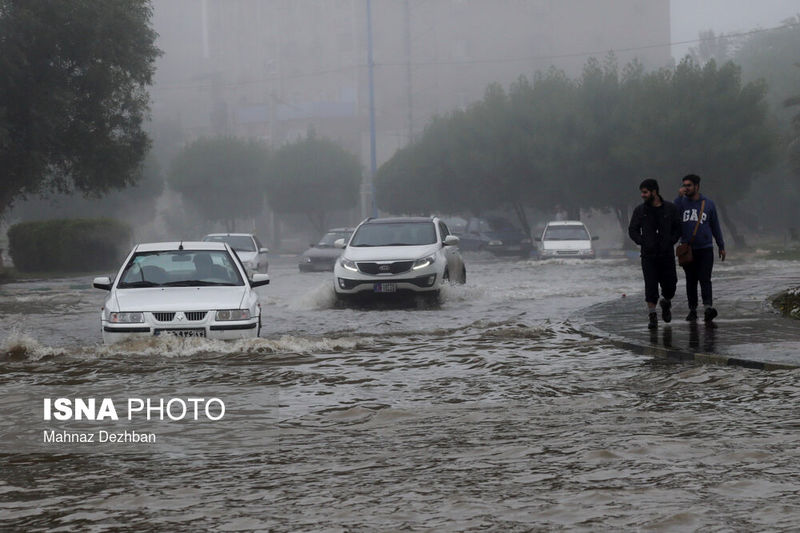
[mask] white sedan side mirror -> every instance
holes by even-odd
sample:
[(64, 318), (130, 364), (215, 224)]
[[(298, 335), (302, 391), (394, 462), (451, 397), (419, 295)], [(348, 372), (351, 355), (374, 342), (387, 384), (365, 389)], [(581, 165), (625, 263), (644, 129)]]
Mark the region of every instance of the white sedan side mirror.
[(253, 275), (250, 281), (250, 286), (255, 287), (266, 285), (270, 283), (270, 279), (268, 274), (263, 274), (257, 273)]
[(112, 282), (109, 277), (96, 277), (93, 281), (93, 287), (104, 290), (111, 290)]

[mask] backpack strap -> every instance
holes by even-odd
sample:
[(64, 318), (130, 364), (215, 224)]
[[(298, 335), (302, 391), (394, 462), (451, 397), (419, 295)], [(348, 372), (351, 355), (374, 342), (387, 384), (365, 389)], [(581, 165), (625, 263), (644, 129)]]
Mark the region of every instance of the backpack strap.
[(693, 232), (692, 237), (689, 241), (690, 245), (692, 243), (696, 236), (697, 231), (698, 231), (704, 210), (706, 200), (704, 199), (701, 204), (701, 209), (699, 214), (698, 219)]

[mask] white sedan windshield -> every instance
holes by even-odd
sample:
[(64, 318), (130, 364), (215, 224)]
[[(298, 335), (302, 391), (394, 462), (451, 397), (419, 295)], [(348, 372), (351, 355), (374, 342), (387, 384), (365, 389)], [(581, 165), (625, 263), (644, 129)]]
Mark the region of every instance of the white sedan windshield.
[(206, 250), (200, 251), (177, 250), (173, 251), (144, 252), (135, 254), (126, 266), (118, 285), (117, 289), (163, 286), (205, 286), (214, 285), (229, 286), (244, 285), (243, 279), (227, 251), (223, 250)]

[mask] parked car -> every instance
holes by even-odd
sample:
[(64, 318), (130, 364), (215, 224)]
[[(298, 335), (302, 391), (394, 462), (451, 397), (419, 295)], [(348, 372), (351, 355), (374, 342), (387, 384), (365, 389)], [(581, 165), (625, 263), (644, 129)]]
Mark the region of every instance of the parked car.
[(214, 339), (234, 339), (258, 337), (261, 325), (261, 308), (254, 288), (270, 283), (268, 274), (255, 274), (249, 279), (246, 269), (228, 244), (214, 242), (170, 242), (137, 244), (125, 259), (115, 278), (98, 277), (93, 280), (93, 287), (109, 291), (100, 314), (103, 342), (110, 344), (128, 339), (167, 335), (186, 337), (206, 337)]
[(433, 297), (437, 296), (443, 284), (449, 281), (464, 283), (466, 279), (466, 269), (458, 248), (459, 238), (450, 234), (446, 225), (436, 217), (397, 217), (399, 218), (367, 219), (358, 226), (347, 244), (341, 238), (336, 244), (345, 248), (334, 268), (334, 288), (336, 296), (341, 299), (357, 295), (387, 296), (393, 294), (423, 294)]
[(269, 249), (264, 247), (255, 235), (247, 233), (216, 233), (207, 235), (202, 240), (208, 242), (222, 242), (226, 243), (234, 250), (250, 273), (267, 273), (269, 265), (267, 256)]
[(460, 236), (460, 248), (464, 251), (490, 251), (496, 255), (529, 257), (533, 247), (530, 237), (521, 230), (517, 228), (508, 220), (501, 217), (492, 216), (483, 218), (470, 218), (463, 232)]
[(464, 232), (468, 221), (461, 217), (442, 217), (441, 220), (445, 223), (449, 230), (451, 234), (455, 235), (460, 237)]
[(300, 272), (325, 271), (332, 271), (336, 261), (342, 253), (342, 249), (334, 246), (335, 242), (339, 239), (344, 239), (345, 243), (348, 241), (354, 230), (353, 228), (334, 228), (328, 230), (326, 234), (315, 244), (311, 244), (309, 248), (301, 254), (298, 265)]
[(535, 239), (540, 243), (539, 255), (541, 259), (560, 257), (595, 258), (595, 251), (591, 242), (599, 238), (590, 234), (588, 228), (581, 221), (552, 221), (547, 223), (540, 238)]

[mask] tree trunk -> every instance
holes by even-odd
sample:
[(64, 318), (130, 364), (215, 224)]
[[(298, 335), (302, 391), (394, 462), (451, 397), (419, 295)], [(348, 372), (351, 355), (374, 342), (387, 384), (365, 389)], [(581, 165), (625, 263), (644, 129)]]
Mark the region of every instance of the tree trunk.
[(617, 206), (613, 208), (621, 229), (621, 232), (623, 240), (622, 245), (623, 249), (628, 250), (635, 249), (635, 243), (629, 238), (628, 233), (629, 219), (627, 207)]
[(580, 220), (580, 211), (581, 213), (580, 207), (569, 207), (567, 210), (567, 215), (569, 220), (573, 220), (578, 221)]
[(738, 231), (737, 227), (727, 214), (727, 210), (721, 210), (717, 206), (717, 211), (725, 224), (730, 233), (732, 241), (734, 242), (737, 248), (746, 248), (747, 246), (746, 242), (743, 235)]
[(516, 213), (518, 220), (521, 225), (524, 232), (528, 237), (528, 238), (532, 238), (530, 225), (525, 212), (524, 206), (517, 202), (512, 202), (513, 209)]

